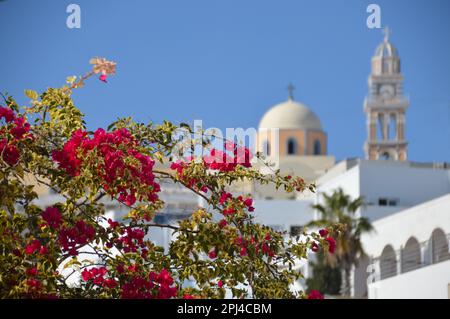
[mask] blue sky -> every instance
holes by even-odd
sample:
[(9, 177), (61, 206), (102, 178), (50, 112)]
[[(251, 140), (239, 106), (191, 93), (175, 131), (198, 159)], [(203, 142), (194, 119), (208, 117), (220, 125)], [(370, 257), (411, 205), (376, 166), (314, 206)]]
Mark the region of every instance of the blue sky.
[[(291, 81), (296, 87), (295, 98), (309, 106), (320, 118), (329, 138), (329, 153), (340, 159), (348, 157), (362, 157), (366, 130), (362, 104), (367, 91), (367, 80), (370, 70), (370, 58), (383, 36), (379, 29), (368, 29), (366, 7), (370, 2), (381, 5), (381, 22), (393, 30), (392, 41), (399, 50), (405, 82), (405, 92), (410, 96), (411, 104), (407, 114), (407, 137), (410, 141), (409, 158), (414, 161), (450, 161), (450, 1), (442, 0), (405, 1), (353, 0), (308, 1), (290, 0), (148, 0), (108, 1), (98, 0), (44, 1), (0, 0), (0, 91), (12, 94), (23, 104), (27, 103), (23, 89), (42, 90), (49, 86), (60, 86), (68, 75), (81, 74), (88, 70), (90, 57), (101, 56), (118, 62), (118, 72), (107, 84), (94, 80), (74, 95), (75, 102), (86, 115), (89, 128), (103, 127), (120, 116), (133, 116), (136, 120), (160, 122), (165, 119), (192, 123), (193, 119), (202, 119), (205, 127), (255, 127), (268, 107), (287, 99), (286, 85)], [(81, 29), (67, 29), (66, 24), (66, 8), (71, 2), (81, 6)]]

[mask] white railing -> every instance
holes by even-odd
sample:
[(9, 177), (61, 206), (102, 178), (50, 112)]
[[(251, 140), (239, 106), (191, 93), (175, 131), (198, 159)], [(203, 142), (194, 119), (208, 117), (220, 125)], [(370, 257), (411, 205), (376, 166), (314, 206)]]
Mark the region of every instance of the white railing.
[(376, 265), (379, 272), (379, 280), (385, 279), (434, 264), (445, 261), (450, 259), (449, 242), (450, 244), (450, 232), (444, 236), (434, 236), (427, 240), (420, 243), (418, 242), (412, 242), (404, 247), (396, 250), (392, 249), (384, 252), (383, 255), (373, 258), (371, 264)]

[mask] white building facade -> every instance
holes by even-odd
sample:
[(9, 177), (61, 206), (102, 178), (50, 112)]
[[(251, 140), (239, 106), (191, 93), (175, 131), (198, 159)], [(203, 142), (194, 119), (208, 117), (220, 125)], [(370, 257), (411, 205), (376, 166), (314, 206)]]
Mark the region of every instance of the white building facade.
[(376, 233), (366, 235), (363, 240), (366, 251), (370, 253), (375, 275), (368, 281), (368, 298), (436, 298), (441, 299), (450, 298), (450, 254), (449, 250), (450, 232), (450, 193), (374, 222)]
[[(353, 296), (359, 298), (448, 298), (448, 286), (450, 282), (449, 242), (450, 236), (450, 168), (445, 165), (390, 161), (377, 161), (353, 159), (342, 161), (318, 180), (318, 189), (316, 202), (321, 203), (322, 193), (331, 194), (334, 190), (341, 188), (354, 199), (361, 196), (365, 199), (365, 206), (361, 207), (356, 215), (367, 217), (372, 221), (375, 231), (362, 237), (362, 242), (368, 258), (362, 259), (353, 276)], [(432, 271), (427, 266), (435, 267), (436, 271)]]

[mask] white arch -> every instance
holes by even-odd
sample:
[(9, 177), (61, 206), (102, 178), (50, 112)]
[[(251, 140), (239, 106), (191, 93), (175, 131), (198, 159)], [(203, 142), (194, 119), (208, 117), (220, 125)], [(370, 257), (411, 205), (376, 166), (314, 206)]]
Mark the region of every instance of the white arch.
[(401, 269), (402, 273), (414, 270), (421, 267), (421, 252), (420, 245), (418, 241), (415, 237), (410, 237), (402, 250), (401, 255)]
[(447, 237), (444, 231), (440, 228), (437, 228), (433, 230), (433, 231), (430, 239), (432, 263), (436, 263), (444, 261), (450, 259), (449, 245)]
[(380, 279), (383, 279), (391, 277), (397, 275), (397, 261), (395, 252), (393, 248), (390, 244), (389, 244), (384, 247), (384, 248), (380, 257)]

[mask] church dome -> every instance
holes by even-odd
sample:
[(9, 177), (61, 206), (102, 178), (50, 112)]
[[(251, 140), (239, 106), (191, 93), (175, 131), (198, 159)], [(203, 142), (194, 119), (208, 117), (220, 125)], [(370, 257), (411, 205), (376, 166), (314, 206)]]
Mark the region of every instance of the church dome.
[(383, 32), (385, 33), (384, 41), (376, 48), (375, 55), (377, 57), (382, 57), (380, 58), (387, 57), (398, 57), (398, 52), (394, 45), (389, 41), (389, 36), (391, 32), (389, 28), (387, 27), (386, 27)]
[(320, 121), (316, 114), (303, 104), (297, 102), (290, 98), (289, 100), (274, 106), (267, 111), (263, 116), (258, 127), (263, 128), (295, 129), (306, 130), (318, 130), (322, 131), (322, 126)]
[(388, 41), (383, 41), (377, 48), (375, 54), (375, 56), (380, 57), (398, 57), (398, 52), (396, 48), (394, 47), (392, 43)]

